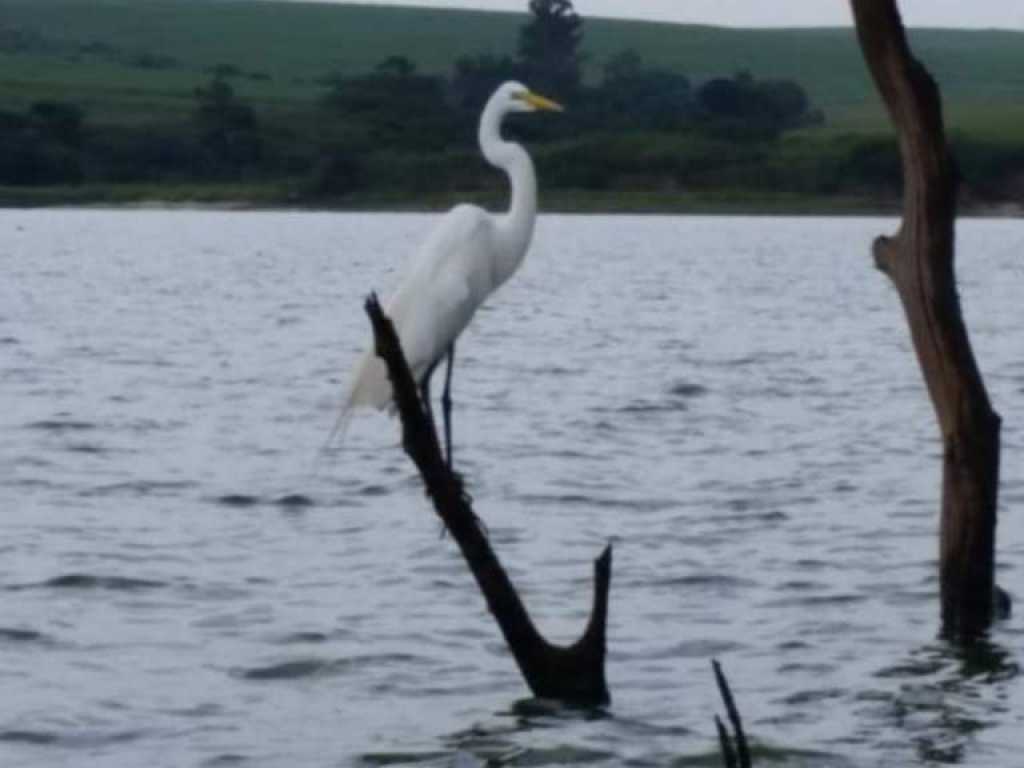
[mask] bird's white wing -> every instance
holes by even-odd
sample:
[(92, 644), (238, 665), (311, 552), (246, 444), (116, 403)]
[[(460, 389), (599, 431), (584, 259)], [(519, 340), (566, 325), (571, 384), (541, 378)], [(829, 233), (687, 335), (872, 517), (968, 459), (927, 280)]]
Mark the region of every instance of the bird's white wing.
[[(384, 309), (394, 323), (412, 373), (418, 381), (434, 363), (442, 358), (451, 344), (468, 324), (476, 310), (493, 288), (494, 226), (489, 214), (474, 206), (462, 205), (453, 209), (442, 219), (422, 246), (407, 264), (400, 284)], [(384, 364), (370, 348), (362, 357), (357, 367), (335, 431), (342, 431), (354, 408), (362, 406), (386, 408), (392, 401), (391, 387)]]
[(410, 367), (417, 379), (444, 356), (450, 346), (467, 326), (478, 308), (494, 288), (493, 273), (494, 247), (493, 224), (489, 214), (473, 206), (458, 206), (445, 217), (424, 245), (388, 306), (388, 311), (395, 323)]

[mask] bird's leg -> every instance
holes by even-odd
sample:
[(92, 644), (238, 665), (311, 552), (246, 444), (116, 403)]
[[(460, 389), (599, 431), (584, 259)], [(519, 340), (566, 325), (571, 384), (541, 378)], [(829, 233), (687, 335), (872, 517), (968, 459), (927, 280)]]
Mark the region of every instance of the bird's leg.
[[(467, 504), (471, 504), (472, 498), (465, 489), (462, 476), (453, 470), (452, 422), (451, 417), (452, 408), (451, 389), (455, 357), (455, 346), (454, 341), (448, 349), (447, 358), (447, 363), (444, 388), (441, 399), (445, 431), (446, 455), (449, 472), (457, 480), (463, 499)], [(475, 523), (485, 537), (490, 535), (483, 521), (473, 513), (473, 518)]]
[(453, 459), (451, 433), (451, 409), (452, 405), (451, 396), (451, 386), (455, 354), (455, 343), (453, 342), (448, 349), (445, 382), (441, 400), (444, 423), (445, 434), (446, 456), (449, 470), (451, 470), (453, 465)]
[(434, 425), (434, 418), (431, 401), (430, 392), (430, 380), (436, 367), (436, 363), (429, 367), (420, 382), (420, 394), (427, 417), (431, 424)]

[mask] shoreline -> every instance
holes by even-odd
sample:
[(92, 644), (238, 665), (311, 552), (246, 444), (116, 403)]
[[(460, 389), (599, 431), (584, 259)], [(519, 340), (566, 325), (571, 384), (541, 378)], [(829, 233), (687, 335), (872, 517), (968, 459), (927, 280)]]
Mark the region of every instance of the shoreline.
[[(62, 209), (95, 209), (157, 211), (213, 211), (236, 212), (281, 211), (352, 213), (441, 213), (463, 201), (500, 211), (507, 204), (502, 196), (458, 194), (434, 198), (409, 199), (396, 196), (370, 196), (341, 199), (300, 199), (277, 188), (246, 187), (233, 186), (200, 188), (169, 188), (166, 195), (149, 185), (144, 189), (120, 187), (37, 188), (29, 190), (8, 187), (0, 188), (0, 209), (17, 210)], [(762, 196), (735, 190), (712, 191), (704, 194), (675, 194), (633, 190), (602, 192), (567, 190), (551, 190), (541, 195), (541, 214), (582, 215), (706, 215), (815, 217), (826, 216), (899, 216), (903, 210), (901, 199), (875, 199), (864, 196), (815, 197), (790, 195)], [(1024, 219), (1024, 202), (1006, 201), (987, 203), (960, 201), (959, 218)]]

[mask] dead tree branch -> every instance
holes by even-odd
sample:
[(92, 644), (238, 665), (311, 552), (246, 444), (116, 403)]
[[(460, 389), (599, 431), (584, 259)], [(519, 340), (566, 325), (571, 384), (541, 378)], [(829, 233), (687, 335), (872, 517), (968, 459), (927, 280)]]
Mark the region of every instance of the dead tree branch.
[(393, 326), (382, 310), (375, 295), (370, 295), (365, 306), (373, 327), (377, 353), (387, 364), (403, 429), (403, 448), (418, 468), (436, 512), (459, 547), (528, 685), (535, 696), (584, 705), (600, 705), (610, 702), (605, 676), (606, 627), (611, 570), (612, 549), (610, 544), (594, 564), (595, 582), (593, 604), (588, 625), (579, 640), (571, 646), (563, 647), (550, 644), (536, 628), (513, 585), (494, 552), (457, 474), (451, 471), (443, 457), (433, 422), (426, 413)]
[(1000, 446), (1000, 417), (992, 408), (968, 338), (957, 293), (954, 268), (954, 236), (958, 174), (945, 137), (940, 92), (934, 80), (911, 53), (895, 0), (851, 0), (861, 49), (899, 137), (904, 175), (903, 221), (896, 236), (877, 238), (873, 249), (876, 266), (891, 278), (901, 298), (916, 353), (937, 417), (944, 448), (940, 544), (940, 574), (943, 628), (949, 636), (967, 640), (985, 629), (991, 621), (994, 589), (994, 557)]

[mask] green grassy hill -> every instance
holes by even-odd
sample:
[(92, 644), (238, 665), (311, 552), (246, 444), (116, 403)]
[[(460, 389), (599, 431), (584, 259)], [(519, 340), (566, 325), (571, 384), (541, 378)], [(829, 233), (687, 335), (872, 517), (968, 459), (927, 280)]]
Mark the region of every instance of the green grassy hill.
[[(364, 71), (392, 54), (401, 53), (428, 71), (447, 71), (459, 55), (485, 52), (512, 53), (524, 15), (500, 13), (247, 0), (0, 0), (0, 99), (4, 108), (17, 109), (44, 97), (83, 103), (94, 123), (149, 120), (191, 109), (192, 88), (209, 77), (209, 68), (224, 64), (238, 69), (237, 90), (257, 105), (287, 111), (306, 104), (319, 93), (318, 80), (330, 74)], [(648, 61), (699, 78), (749, 69), (759, 77), (784, 77), (799, 80), (830, 118), (826, 131), (876, 131), (884, 124), (850, 29), (776, 30), (733, 29), (588, 19), (585, 46), (593, 77), (610, 55), (632, 47)], [(940, 80), (955, 127), (977, 134), (1014, 134), (1024, 114), (1024, 32), (917, 30), (912, 33), (914, 47)]]

